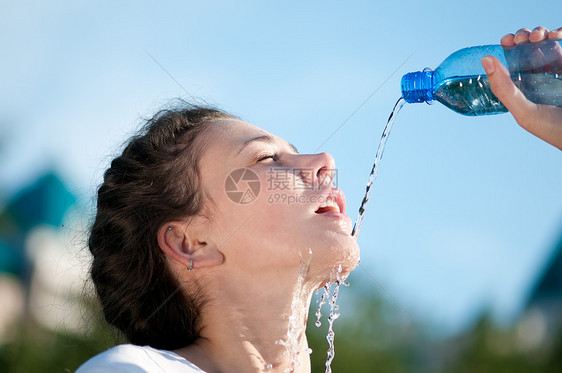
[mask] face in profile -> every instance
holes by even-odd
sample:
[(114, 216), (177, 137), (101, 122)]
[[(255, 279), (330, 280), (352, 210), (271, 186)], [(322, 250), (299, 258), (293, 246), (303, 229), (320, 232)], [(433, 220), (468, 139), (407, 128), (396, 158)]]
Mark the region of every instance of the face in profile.
[[(358, 264), (359, 251), (355, 238), (351, 237), (352, 223), (349, 217), (345, 214), (346, 206), (344, 194), (333, 186), (335, 167), (334, 159), (326, 153), (314, 154), (299, 154), (294, 147), (284, 140), (241, 120), (227, 119), (214, 122), (204, 134), (202, 155), (199, 164), (201, 178), (200, 182), (207, 214), (210, 218), (208, 235), (225, 257), (225, 264), (250, 273), (268, 275), (298, 268), (301, 262), (309, 263), (309, 275), (318, 279), (319, 283), (326, 280), (333, 268), (341, 264), (345, 275)], [(237, 195), (231, 192), (233, 181), (241, 193)]]

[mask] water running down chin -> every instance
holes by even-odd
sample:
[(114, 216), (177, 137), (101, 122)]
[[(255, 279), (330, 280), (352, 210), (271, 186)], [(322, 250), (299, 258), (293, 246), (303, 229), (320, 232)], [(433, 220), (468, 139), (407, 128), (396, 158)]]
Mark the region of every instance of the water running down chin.
[[(324, 285), (322, 294), (316, 314), (317, 319), (315, 323), (316, 327), (321, 327), (321, 310), (327, 299), (330, 298), (329, 303), (330, 307), (328, 318), (328, 331), (326, 336), (329, 346), (327, 353), (327, 359), (325, 364), (326, 368), (325, 373), (332, 373), (331, 364), (335, 354), (335, 347), (334, 342), (335, 338), (335, 334), (333, 330), (333, 323), (340, 315), (339, 311), (339, 306), (336, 304), (339, 293), (339, 288), (342, 284), (347, 287), (349, 284), (345, 282), (347, 276), (342, 275), (342, 266), (340, 263), (332, 272), (330, 276), (330, 280)], [(334, 286), (332, 296), (330, 297), (330, 292), (333, 284)]]

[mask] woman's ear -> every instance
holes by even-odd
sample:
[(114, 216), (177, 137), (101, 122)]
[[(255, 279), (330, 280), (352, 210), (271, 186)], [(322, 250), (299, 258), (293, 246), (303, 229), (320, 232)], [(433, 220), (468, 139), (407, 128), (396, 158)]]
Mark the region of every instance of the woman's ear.
[(157, 234), (158, 244), (165, 254), (187, 268), (193, 269), (210, 267), (222, 264), (224, 261), (224, 256), (217, 248), (201, 239), (200, 234), (194, 224), (190, 224), (185, 222), (170, 222), (160, 227)]

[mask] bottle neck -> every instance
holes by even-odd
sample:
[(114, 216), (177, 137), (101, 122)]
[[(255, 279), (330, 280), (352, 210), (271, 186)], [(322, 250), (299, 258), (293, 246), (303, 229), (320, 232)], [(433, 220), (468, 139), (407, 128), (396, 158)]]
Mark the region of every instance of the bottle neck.
[(434, 72), (428, 69), (423, 69), (425, 70), (405, 74), (401, 80), (401, 84), (402, 96), (407, 103), (432, 102), (434, 99), (432, 88), (433, 84), (432, 84)]

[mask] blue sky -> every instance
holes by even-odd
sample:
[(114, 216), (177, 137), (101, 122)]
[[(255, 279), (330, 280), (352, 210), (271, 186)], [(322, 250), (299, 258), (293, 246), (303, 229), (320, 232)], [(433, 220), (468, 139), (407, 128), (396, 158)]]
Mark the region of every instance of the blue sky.
[[(496, 2), (475, 0), (469, 3), (442, 1), (361, 2), (325, 1), (289, 2), (242, 1), (236, 2), (101, 2), (25, 1), (1, 4), (0, 17), (0, 195), (6, 198), (47, 167), (55, 167), (79, 196), (89, 202), (111, 158), (138, 125), (140, 116), (148, 116), (174, 96), (189, 99), (187, 93), (216, 105), (292, 142), (302, 152), (327, 151), (335, 157), (339, 172), (339, 187), (346, 193), (350, 215), (354, 220), (380, 137), (389, 113), (400, 94), (400, 77), (408, 72), (436, 66), (452, 52), (466, 46), (497, 43), (504, 33), (538, 25), (554, 28), (562, 26), (552, 1), (535, 8), (522, 1)], [(477, 118), (463, 117), (438, 104), (406, 105), (397, 117), (361, 231), (362, 265), (405, 307), (420, 320), (432, 320), (446, 331), (455, 331), (470, 322), (477, 312), (489, 305), (501, 322), (512, 320), (562, 232), (562, 153), (522, 131), (509, 114)], [(329, 137), (369, 96), (373, 96), (333, 136)], [(149, 56), (153, 56), (182, 86), (169, 77)], [(371, 289), (387, 297), (374, 282)], [(357, 277), (370, 281), (359, 269)]]

